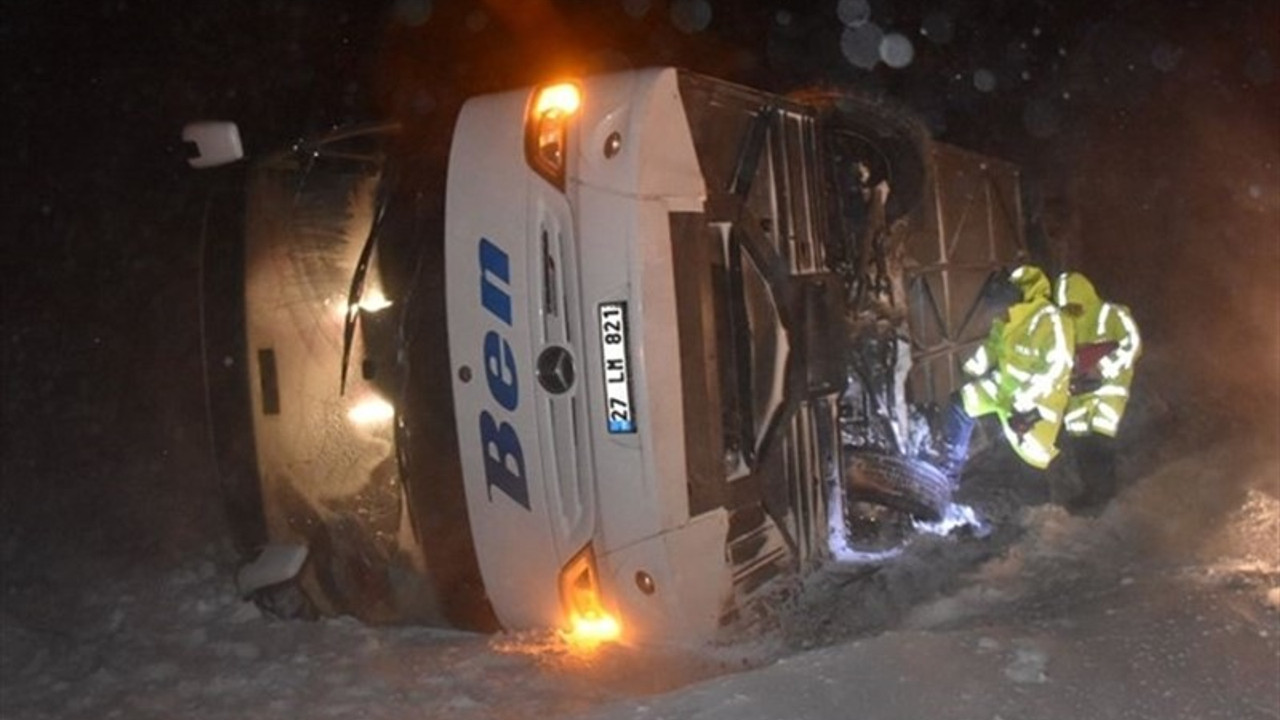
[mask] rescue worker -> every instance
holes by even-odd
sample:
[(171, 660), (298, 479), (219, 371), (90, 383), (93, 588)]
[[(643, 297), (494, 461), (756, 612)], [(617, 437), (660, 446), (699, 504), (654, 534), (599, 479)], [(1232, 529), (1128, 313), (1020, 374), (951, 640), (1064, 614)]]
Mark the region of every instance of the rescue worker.
[(995, 413), (1011, 447), (1022, 460), (1039, 469), (1046, 468), (1057, 454), (1056, 440), (1068, 400), (1073, 353), (1073, 330), (1052, 300), (1050, 280), (1040, 268), (1026, 265), (1014, 269), (1008, 276), (1020, 299), (1009, 307), (1003, 317), (994, 321), (984, 344), (963, 364), (963, 370), (972, 379), (953, 395), (944, 423), (941, 468), (956, 485), (966, 458), (975, 418)]
[(1141, 353), (1141, 339), (1137, 325), (1127, 307), (1101, 300), (1089, 279), (1077, 272), (1066, 272), (1057, 277), (1054, 299), (1074, 328), (1075, 357), (1070, 386), (1071, 393), (1064, 418), (1064, 426), (1071, 439), (1070, 448), (1084, 493), (1072, 503), (1073, 509), (1090, 510), (1105, 504), (1114, 493), (1116, 484), (1114, 439), (1127, 405), (1136, 362)]

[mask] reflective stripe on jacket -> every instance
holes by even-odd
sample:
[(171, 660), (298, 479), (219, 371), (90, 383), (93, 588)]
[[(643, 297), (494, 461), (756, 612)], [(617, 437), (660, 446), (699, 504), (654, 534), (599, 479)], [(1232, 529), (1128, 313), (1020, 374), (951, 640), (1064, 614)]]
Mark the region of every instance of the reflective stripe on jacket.
[[(995, 413), (1011, 446), (1025, 462), (1037, 468), (1046, 468), (1057, 454), (1056, 438), (1063, 421), (1069, 395), (1069, 383), (1074, 351), (1072, 328), (1051, 300), (1048, 280), (1039, 269), (1025, 266), (1014, 271), (1010, 278), (1023, 290), (1023, 301), (1010, 307), (1007, 320), (994, 322), (986, 341), (964, 365), (964, 370), (976, 378), (960, 389), (966, 412), (974, 417)], [(1009, 422), (1014, 416), (1032, 413), (1039, 418), (1021, 434)]]
[(1080, 273), (1064, 273), (1058, 277), (1055, 290), (1055, 299), (1073, 325), (1077, 350), (1110, 342), (1115, 348), (1097, 360), (1094, 368), (1077, 363), (1077, 392), (1071, 395), (1067, 406), (1065, 422), (1067, 431), (1074, 435), (1085, 435), (1092, 432), (1111, 437), (1115, 436), (1128, 402), (1135, 364), (1142, 350), (1140, 333), (1131, 313), (1125, 306), (1102, 301), (1091, 282)]

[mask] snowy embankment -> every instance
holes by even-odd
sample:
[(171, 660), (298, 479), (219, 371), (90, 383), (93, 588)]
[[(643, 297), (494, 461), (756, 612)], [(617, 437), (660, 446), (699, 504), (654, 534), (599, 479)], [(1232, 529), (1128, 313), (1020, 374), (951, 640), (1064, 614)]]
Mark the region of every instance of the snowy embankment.
[(1159, 718), (1163, 720), (1280, 718), (1280, 461), (1270, 443), (1228, 442), (1162, 466), (1129, 489), (1098, 518), (1072, 517), (1056, 506), (1038, 505), (1020, 510), (1021, 539), (965, 576), (957, 589), (905, 611), (895, 630), (783, 658), (769, 667), (719, 678), (666, 696), (616, 704), (590, 715), (596, 720), (824, 718), (1043, 718)]
[(88, 556), (54, 562), (11, 544), (3, 548), (5, 575), (0, 631), (0, 716), (7, 718), (545, 718), (581, 715), (608, 720), (666, 718), (1071, 718), (1280, 718), (1280, 464), (1271, 445), (1234, 439), (1196, 451), (1170, 445), (1142, 460), (1150, 468), (1097, 518), (1071, 516), (1027, 490), (1024, 480), (989, 466), (973, 487), (973, 503), (1001, 527), (990, 538), (926, 539), (886, 567), (824, 572), (793, 594), (771, 634), (702, 658), (618, 647), (587, 658), (571, 654), (551, 635), (480, 636), (419, 628), (374, 628), (343, 618), (312, 623), (272, 621), (235, 597), (230, 581), (234, 560), (231, 549), (215, 543), (169, 567)]
[[(233, 555), (229, 548), (209, 546), (201, 556), (163, 572), (152, 568), (91, 565), (40, 577), (22, 587), (10, 585), (4, 611), (0, 663), (0, 718), (396, 718), (419, 717), (480, 718), (561, 717), (628, 694), (674, 688), (676, 678), (654, 687), (628, 688), (625, 675), (592, 679), (592, 670), (549, 635), (486, 636), (424, 628), (366, 626), (350, 618), (287, 622), (263, 617), (254, 605), (238, 600), (230, 583)], [(40, 596), (60, 597), (76, 582), (89, 586), (74, 606), (44, 604)]]

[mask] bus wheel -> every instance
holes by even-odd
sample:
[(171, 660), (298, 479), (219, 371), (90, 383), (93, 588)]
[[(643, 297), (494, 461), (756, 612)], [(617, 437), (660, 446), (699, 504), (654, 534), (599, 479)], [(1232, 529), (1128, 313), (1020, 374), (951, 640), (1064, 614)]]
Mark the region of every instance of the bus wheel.
[(877, 453), (851, 452), (846, 456), (844, 480), (849, 500), (880, 505), (907, 513), (922, 521), (935, 522), (942, 518), (951, 502), (952, 489), (945, 474), (932, 465), (916, 459)]

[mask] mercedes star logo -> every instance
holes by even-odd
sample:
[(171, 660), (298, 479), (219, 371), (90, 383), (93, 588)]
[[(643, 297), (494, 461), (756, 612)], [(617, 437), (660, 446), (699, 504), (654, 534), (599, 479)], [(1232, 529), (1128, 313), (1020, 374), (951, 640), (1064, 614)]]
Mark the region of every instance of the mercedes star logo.
[(547, 391), (553, 394), (562, 394), (571, 388), (575, 380), (575, 373), (572, 355), (565, 347), (554, 345), (545, 349), (539, 356), (537, 362), (537, 376), (540, 383)]

